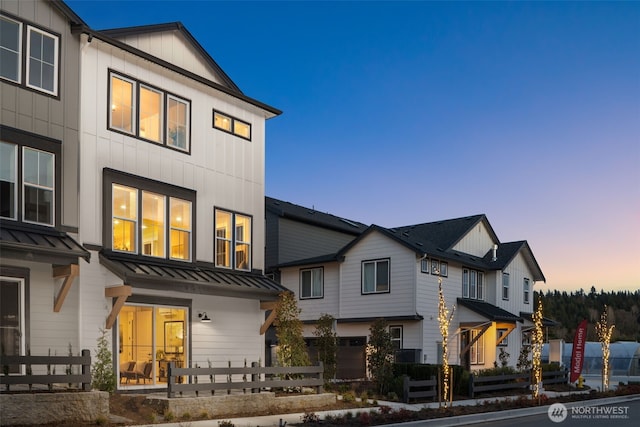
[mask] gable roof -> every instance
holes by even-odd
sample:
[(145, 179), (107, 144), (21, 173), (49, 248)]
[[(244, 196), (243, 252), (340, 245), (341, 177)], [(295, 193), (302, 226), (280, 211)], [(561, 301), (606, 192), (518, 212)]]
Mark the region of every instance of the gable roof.
[(227, 87), (241, 94), (243, 93), (240, 89), (223, 70), (210, 55), (191, 34), (181, 22), (176, 22), (128, 27), (100, 30), (100, 32), (116, 39), (133, 35), (137, 35), (177, 31), (184, 37), (201, 56), (220, 78)]
[(483, 259), (484, 263), (493, 267), (493, 269), (498, 269), (502, 270), (511, 263), (518, 253), (521, 253), (529, 266), (533, 276), (533, 281), (542, 281), (547, 282), (538, 263), (533, 254), (528, 242), (523, 240), (523, 241), (510, 242), (499, 244), (496, 253), (496, 260), (493, 262), (493, 254), (491, 250), (486, 253)]
[(286, 218), (329, 229), (355, 235), (359, 235), (367, 229), (367, 225), (359, 222), (347, 219), (330, 214), (321, 212), (314, 209), (305, 207), (281, 200), (266, 196), (265, 199), (265, 209), (270, 212), (282, 218)]
[(68, 20), (74, 24), (79, 25), (87, 25), (64, 1), (60, 0), (49, 0), (49, 2), (61, 12)]

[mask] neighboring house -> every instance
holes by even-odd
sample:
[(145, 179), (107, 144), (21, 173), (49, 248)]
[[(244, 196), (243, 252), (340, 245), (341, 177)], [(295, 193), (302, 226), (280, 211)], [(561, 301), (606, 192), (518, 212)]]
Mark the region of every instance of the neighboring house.
[[(285, 288), (264, 276), (264, 178), (266, 121), (282, 112), (244, 94), (179, 22), (105, 31), (92, 30), (61, 1), (2, 2), (2, 160), (2, 305), (3, 339), (19, 353), (66, 355), (70, 345), (75, 353), (84, 348), (94, 350), (102, 329), (108, 331), (120, 389), (160, 389), (167, 386), (167, 364), (173, 360), (180, 366), (228, 366), (265, 358), (265, 311)], [(18, 65), (9, 70), (5, 58), (14, 58)], [(40, 66), (39, 81), (33, 71)]]
[(383, 318), (387, 321), (398, 360), (428, 363), (441, 363), (442, 348), (438, 322), (438, 280), (442, 280), (443, 291), (448, 307), (456, 306), (450, 329), (449, 362), (459, 364), (473, 370), (491, 367), (499, 361), (500, 348), (510, 354), (508, 365), (515, 366), (522, 346), (528, 339), (527, 325), (521, 315), (533, 312), (533, 287), (536, 282), (546, 280), (526, 241), (501, 243), (484, 214), (467, 217), (389, 229), (373, 225), (355, 239), (333, 254), (320, 258), (291, 261), (278, 265), (282, 285), (298, 294), (302, 320), (307, 323), (304, 334), (312, 341), (315, 321), (325, 312), (336, 318), (336, 329), (341, 345), (357, 347), (360, 357), (352, 353), (353, 366), (339, 366), (338, 376), (356, 377), (365, 375), (364, 352), (370, 326), (375, 319)]
[[(82, 346), (77, 326), (81, 323), (78, 307), (77, 278), (79, 264), (88, 262), (91, 254), (78, 243), (79, 211), (79, 194), (78, 157), (80, 148), (79, 121), (80, 35), (72, 33), (72, 28), (83, 25), (83, 21), (62, 2), (29, 1), (23, 2), (1, 0), (0, 5), (0, 299), (0, 345), (2, 353), (7, 355), (48, 354), (66, 355), (70, 345), (76, 355)], [(24, 367), (10, 366), (10, 373), (24, 373)], [(40, 373), (39, 367), (34, 367), (34, 373)]]

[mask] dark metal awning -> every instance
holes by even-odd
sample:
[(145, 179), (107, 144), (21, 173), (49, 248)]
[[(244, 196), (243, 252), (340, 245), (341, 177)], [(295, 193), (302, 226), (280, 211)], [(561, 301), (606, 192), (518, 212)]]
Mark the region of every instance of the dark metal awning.
[[(542, 321), (542, 325), (546, 327), (553, 327), (558, 325), (560, 324), (556, 321), (552, 319), (543, 316)], [(533, 323), (533, 313), (530, 313), (520, 312), (520, 316), (524, 319), (528, 321)]]
[(138, 256), (131, 256), (104, 250), (99, 253), (100, 263), (121, 279), (124, 284), (132, 287), (199, 294), (247, 298), (265, 300), (277, 300), (279, 293), (288, 290), (276, 282), (259, 273), (234, 271), (217, 268), (201, 263), (182, 263), (178, 261), (143, 259)]
[(80, 257), (89, 262), (90, 254), (86, 249), (67, 234), (58, 230), (39, 226), (24, 226), (20, 224), (2, 220), (0, 224), (0, 253), (3, 259), (18, 259), (52, 264), (77, 264)]
[(482, 316), (491, 321), (511, 322), (522, 321), (521, 317), (511, 313), (501, 308), (486, 302), (482, 301), (459, 298), (457, 300), (458, 305), (466, 308)]

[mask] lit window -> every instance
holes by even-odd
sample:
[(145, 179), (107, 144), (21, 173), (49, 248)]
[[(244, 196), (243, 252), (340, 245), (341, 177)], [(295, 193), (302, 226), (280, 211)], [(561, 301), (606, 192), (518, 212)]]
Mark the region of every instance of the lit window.
[(134, 119), (133, 116), (134, 111), (133, 107), (134, 103), (134, 96), (133, 83), (120, 77), (111, 75), (111, 89), (110, 106), (111, 110), (110, 119), (111, 117), (110, 126), (113, 128), (130, 133), (134, 132), (132, 124)]
[(222, 130), (226, 132), (231, 133), (248, 140), (251, 140), (251, 125), (248, 123), (225, 114), (214, 110), (213, 113), (213, 127)]
[(187, 201), (174, 198), (170, 198), (170, 218), (171, 226), (170, 237), (171, 259), (189, 260), (191, 256), (190, 254), (191, 240), (191, 203)]
[[(484, 364), (484, 334), (481, 334), (475, 342), (470, 348), (470, 364), (475, 365), (480, 364)], [(471, 331), (471, 342), (480, 334), (480, 330), (475, 329)]]
[(508, 346), (508, 340), (507, 329), (504, 329), (500, 328), (502, 329), (497, 329), (497, 340), (500, 341), (498, 345), (502, 347), (504, 347)]
[(139, 125), (139, 137), (156, 142), (162, 142), (162, 128), (163, 94), (155, 90), (142, 85), (140, 88)]
[(362, 294), (376, 293), (389, 292), (390, 288), (389, 271), (389, 259), (385, 260), (367, 261), (362, 263)]
[(167, 145), (184, 150), (188, 150), (188, 135), (189, 129), (188, 127), (189, 107), (188, 103), (173, 96), (169, 95), (168, 98), (167, 137)]
[(27, 86), (33, 88), (55, 95), (57, 93), (58, 71), (57, 63), (58, 61), (58, 37), (55, 37), (50, 34), (36, 28), (28, 26), (27, 55), (27, 76), (28, 74)]
[(0, 142), (0, 217), (12, 219), (17, 219), (17, 214), (16, 210), (17, 202), (16, 184), (17, 180), (17, 145), (4, 142)]
[(23, 215), (24, 221), (38, 223), (48, 225), (54, 225), (54, 173), (55, 167), (53, 154), (25, 147), (23, 153), (23, 188), (24, 208)]
[(323, 269), (321, 268), (304, 269), (300, 271), (300, 299), (319, 298), (323, 298)]
[(525, 304), (529, 304), (530, 298), (530, 282), (528, 278), (524, 278), (523, 285), (523, 301)]
[(216, 209), (215, 214), (215, 258), (217, 267), (232, 268), (239, 270), (251, 270), (251, 236), (252, 218), (248, 216), (244, 215)]
[(166, 228), (165, 219), (166, 200), (165, 196), (144, 191), (143, 190), (142, 195), (142, 254), (157, 257), (165, 257), (165, 232)]
[(138, 195), (136, 189), (114, 184), (112, 192), (113, 201), (112, 204), (113, 215), (112, 222), (112, 249), (119, 251), (137, 253), (136, 239), (137, 217), (137, 201)]
[(509, 300), (509, 274), (507, 273), (503, 273), (502, 284), (502, 299), (505, 300)]
[(403, 348), (402, 342), (403, 340), (403, 327), (401, 326), (390, 326), (389, 329), (390, 337), (393, 349), (395, 350), (399, 350)]
[(0, 16), (0, 77), (20, 84), (21, 79), (21, 62), (22, 40), (22, 24), (4, 16)]

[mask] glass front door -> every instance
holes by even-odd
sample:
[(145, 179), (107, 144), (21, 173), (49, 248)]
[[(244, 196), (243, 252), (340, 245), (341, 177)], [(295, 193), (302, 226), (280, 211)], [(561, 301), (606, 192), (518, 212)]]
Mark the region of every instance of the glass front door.
[[(9, 355), (25, 355), (24, 342), (24, 335), (23, 331), (24, 319), (23, 305), (24, 297), (24, 280), (5, 277), (0, 278), (0, 347), (2, 354)], [(8, 373), (21, 373), (21, 369), (20, 365), (8, 365)]]
[[(140, 305), (125, 305), (120, 312), (118, 319), (118, 353), (119, 381), (120, 387), (131, 387), (155, 385), (166, 385), (168, 364), (173, 361), (177, 367), (183, 367), (188, 358), (187, 329), (187, 309), (176, 307), (138, 304)], [(176, 378), (179, 383), (183, 378)]]

